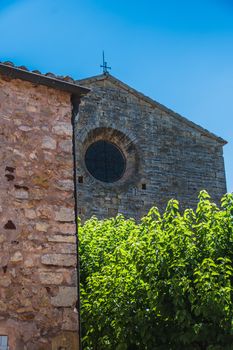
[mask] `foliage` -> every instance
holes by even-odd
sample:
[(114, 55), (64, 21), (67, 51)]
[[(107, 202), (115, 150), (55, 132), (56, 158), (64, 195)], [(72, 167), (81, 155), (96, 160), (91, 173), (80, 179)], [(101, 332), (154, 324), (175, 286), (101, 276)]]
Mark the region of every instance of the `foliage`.
[(163, 215), (154, 207), (138, 224), (132, 219), (126, 220), (122, 215), (101, 221), (95, 218), (89, 220), (79, 228), (81, 267), (81, 313), (84, 349), (113, 350), (131, 350), (135, 349), (152, 350), (206, 349), (210, 350), (233, 349), (233, 204), (233, 194), (228, 194), (223, 197), (220, 209), (212, 202), (206, 192), (202, 191), (199, 196), (199, 201), (196, 211), (188, 209), (181, 214), (177, 200), (170, 200)]

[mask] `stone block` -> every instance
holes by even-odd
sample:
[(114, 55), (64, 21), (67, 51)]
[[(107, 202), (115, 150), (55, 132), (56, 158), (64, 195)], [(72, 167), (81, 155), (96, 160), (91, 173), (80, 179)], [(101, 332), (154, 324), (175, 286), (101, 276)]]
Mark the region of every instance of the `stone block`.
[[(67, 235), (69, 236), (63, 235), (52, 235), (54, 236), (50, 236), (47, 238), (49, 242), (56, 242), (63, 243), (61, 242), (68, 243), (76, 243), (76, 238), (75, 236)], [(1, 239), (1, 235), (0, 237)]]
[(0, 300), (0, 312), (5, 312), (7, 310), (7, 306), (5, 302), (4, 304), (4, 301)]
[(66, 153), (69, 153), (71, 157), (72, 153), (72, 149), (73, 145), (72, 144), (72, 140), (64, 140), (59, 142), (59, 146), (62, 151)]
[(25, 125), (21, 125), (17, 128), (19, 128), (19, 130), (26, 132), (30, 131), (33, 129), (30, 127)]
[(75, 255), (61, 254), (46, 254), (42, 256), (41, 259), (42, 264), (47, 265), (62, 266), (67, 267), (72, 266), (76, 266), (77, 262), (77, 259)]
[(51, 304), (57, 307), (70, 307), (75, 305), (77, 300), (77, 288), (75, 287), (60, 286), (59, 289), (58, 294), (55, 296), (51, 298)]
[(55, 213), (55, 219), (56, 221), (65, 222), (71, 222), (75, 220), (74, 209), (69, 208), (65, 207), (61, 207), (59, 211)]
[(26, 108), (27, 112), (32, 113), (33, 113), (37, 112), (37, 107), (33, 105), (27, 105)]
[(45, 192), (44, 194), (43, 189), (48, 187), (46, 180), (45, 181), (45, 182), (40, 184), (36, 184), (36, 186), (40, 186), (42, 188), (35, 188), (31, 190), (30, 195), (31, 193), (31, 198), (34, 200), (43, 200), (45, 196)]
[(11, 283), (11, 278), (7, 276), (2, 276), (0, 279), (0, 286), (5, 287), (9, 287)]
[(0, 244), (4, 242), (6, 239), (5, 235), (1, 234), (0, 237)]
[(55, 139), (50, 137), (51, 136), (44, 136), (42, 140), (42, 145), (40, 146), (44, 149), (56, 150), (54, 149), (56, 149), (56, 145), (57, 143)]
[(75, 309), (71, 308), (65, 308), (63, 312), (63, 316), (62, 329), (64, 330), (71, 331), (75, 331), (77, 330), (78, 318), (78, 313), (73, 310)]
[(52, 128), (52, 132), (57, 135), (64, 136), (72, 136), (72, 127), (71, 123), (61, 122), (57, 122), (57, 124)]
[(29, 195), (28, 191), (24, 190), (16, 190), (15, 193), (15, 197), (18, 199), (28, 199)]
[(44, 219), (52, 219), (53, 217), (53, 215), (55, 210), (53, 206), (49, 205), (41, 205), (43, 206), (38, 206), (36, 210), (36, 215), (41, 218)]
[(36, 262), (33, 262), (35, 261), (31, 258), (27, 258), (24, 262), (24, 266), (28, 268), (33, 267), (35, 266)]
[(41, 283), (44, 284), (58, 285), (62, 283), (63, 279), (63, 275), (62, 273), (58, 273), (47, 271), (40, 270), (39, 273), (39, 278)]
[(44, 222), (38, 222), (40, 223), (36, 223), (36, 230), (42, 232), (47, 232), (48, 228), (49, 228), (49, 224), (48, 224)]
[(63, 331), (57, 336), (52, 339), (52, 350), (56, 350), (59, 349), (63, 350), (64, 349), (75, 350), (79, 350), (78, 340), (77, 331), (73, 332), (67, 332)]
[(75, 244), (67, 243), (58, 243), (58, 241), (55, 245), (55, 243), (52, 244), (52, 248), (54, 249), (61, 254), (75, 254), (76, 252), (76, 246)]
[(23, 261), (23, 257), (21, 252), (19, 251), (18, 251), (14, 253), (10, 259), (11, 262), (14, 263), (18, 263)]
[(74, 224), (66, 223), (63, 224), (61, 223), (58, 228), (59, 233), (65, 234), (68, 235), (74, 235), (76, 231), (76, 225), (73, 223)]
[(74, 191), (74, 181), (72, 180), (58, 180), (56, 186), (57, 187), (62, 190), (69, 191)]
[(25, 215), (25, 217), (31, 219), (35, 219), (37, 217), (36, 212), (34, 209), (24, 209)]

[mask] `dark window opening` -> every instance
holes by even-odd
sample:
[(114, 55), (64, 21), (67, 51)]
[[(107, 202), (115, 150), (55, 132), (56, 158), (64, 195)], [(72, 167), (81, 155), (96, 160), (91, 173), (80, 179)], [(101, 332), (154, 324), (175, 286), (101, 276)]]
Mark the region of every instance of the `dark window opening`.
[(146, 190), (146, 184), (144, 182), (142, 185), (142, 190)]
[(83, 176), (78, 176), (78, 183), (83, 183)]
[(85, 157), (85, 162), (87, 169), (93, 177), (103, 182), (110, 183), (118, 181), (123, 175), (125, 170), (126, 165), (126, 161), (124, 156), (120, 149), (114, 144), (103, 140), (100, 140), (90, 145), (86, 152)]

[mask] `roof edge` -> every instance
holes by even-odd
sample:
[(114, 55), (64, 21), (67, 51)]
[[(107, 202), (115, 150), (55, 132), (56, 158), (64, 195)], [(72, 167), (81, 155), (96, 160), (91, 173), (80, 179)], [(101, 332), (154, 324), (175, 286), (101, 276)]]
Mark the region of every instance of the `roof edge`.
[(44, 75), (39, 72), (33, 72), (29, 71), (24, 67), (18, 67), (14, 66), (10, 63), (6, 64), (0, 62), (0, 73), (5, 76), (15, 79), (19, 79), (24, 80), (29, 82), (54, 88), (59, 90), (66, 91), (70, 93), (75, 94), (81, 97), (81, 96), (86, 94), (91, 90), (87, 88), (80, 86), (75, 83), (67, 81), (60, 79), (49, 72), (48, 75)]
[(77, 83), (81, 85), (86, 83), (86, 82), (90, 83), (103, 80), (108, 79), (114, 83), (116, 85), (117, 85), (127, 91), (142, 99), (153, 106), (156, 107), (172, 116), (178, 120), (198, 131), (205, 136), (213, 139), (219, 143), (223, 145), (227, 144), (228, 142), (227, 141), (211, 132), (197, 124), (193, 122), (172, 110), (140, 92), (131, 87), (108, 73), (107, 74), (103, 74), (86, 78), (80, 80), (76, 80)]

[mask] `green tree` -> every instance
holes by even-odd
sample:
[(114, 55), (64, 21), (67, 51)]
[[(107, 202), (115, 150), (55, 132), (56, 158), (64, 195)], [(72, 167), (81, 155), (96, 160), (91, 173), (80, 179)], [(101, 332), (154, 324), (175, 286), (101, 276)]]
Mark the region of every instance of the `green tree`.
[(188, 209), (180, 213), (178, 201), (170, 200), (163, 215), (154, 207), (138, 224), (132, 219), (127, 220), (121, 215), (111, 219), (101, 220), (92, 218), (79, 227), (81, 266), (81, 303), (82, 339), (84, 349), (113, 350), (173, 350), (186, 349), (195, 350), (204, 349), (208, 350), (233, 349), (233, 196), (229, 193), (223, 197), (220, 209), (213, 203), (206, 192), (202, 191), (199, 196), (199, 201), (196, 211)]

